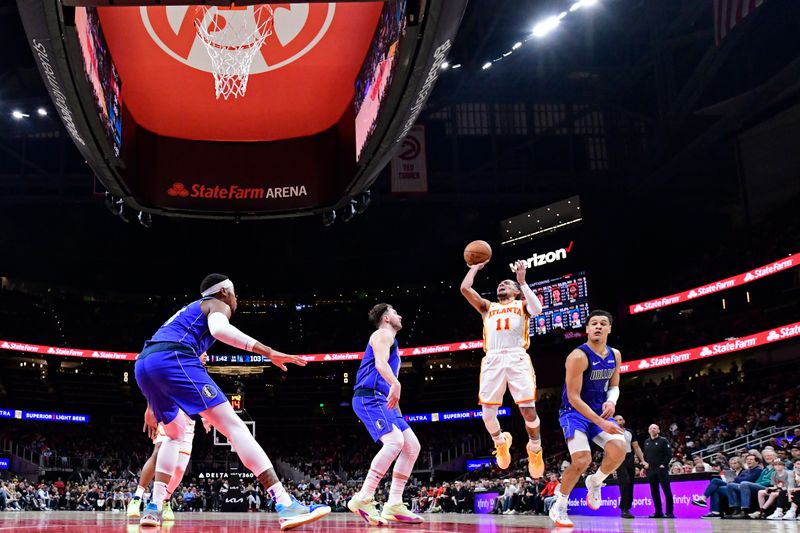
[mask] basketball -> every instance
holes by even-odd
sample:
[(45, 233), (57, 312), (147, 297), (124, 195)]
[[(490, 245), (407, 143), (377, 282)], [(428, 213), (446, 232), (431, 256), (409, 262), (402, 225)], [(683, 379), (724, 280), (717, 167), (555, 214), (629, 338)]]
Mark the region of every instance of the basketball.
[(476, 240), (469, 243), (464, 250), (464, 259), (469, 266), (484, 262), (490, 260), (492, 255), (492, 251), (490, 246), (486, 241), (480, 240)]

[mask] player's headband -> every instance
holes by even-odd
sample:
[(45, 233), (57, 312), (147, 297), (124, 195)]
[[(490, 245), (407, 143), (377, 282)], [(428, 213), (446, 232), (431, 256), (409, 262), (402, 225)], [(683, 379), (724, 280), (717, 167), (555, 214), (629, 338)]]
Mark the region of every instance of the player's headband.
[(200, 292), (202, 296), (205, 297), (213, 295), (219, 292), (223, 289), (232, 289), (234, 286), (230, 279), (226, 279), (213, 285), (204, 291)]

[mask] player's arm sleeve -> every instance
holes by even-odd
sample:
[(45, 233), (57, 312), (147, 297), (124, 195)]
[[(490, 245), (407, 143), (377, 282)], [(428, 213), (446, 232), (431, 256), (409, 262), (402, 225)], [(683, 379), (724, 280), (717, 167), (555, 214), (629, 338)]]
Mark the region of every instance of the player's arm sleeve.
[(528, 312), (530, 316), (534, 316), (538, 315), (542, 312), (542, 308), (541, 304), (539, 300), (527, 284), (521, 284), (520, 288), (524, 296), (526, 301), (526, 305)]
[(236, 348), (252, 351), (257, 341), (242, 332), (237, 328), (229, 323), (229, 320), (225, 314), (221, 312), (212, 312), (208, 317), (208, 325), (211, 335), (218, 340)]

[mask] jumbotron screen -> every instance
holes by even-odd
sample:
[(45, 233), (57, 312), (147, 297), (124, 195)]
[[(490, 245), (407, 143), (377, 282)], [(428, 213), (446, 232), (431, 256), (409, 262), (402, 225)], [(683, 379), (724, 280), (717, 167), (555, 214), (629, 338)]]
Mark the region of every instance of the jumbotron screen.
[(391, 83), (397, 66), (396, 61), (400, 38), (404, 31), (406, 23), (406, 0), (395, 0), (384, 3), (374, 38), (356, 82), (355, 89), (356, 139), (356, 157), (359, 161), (364, 147), (374, 132), (383, 100)]
[(75, 11), (75, 21), (80, 43), (86, 77), (92, 88), (96, 106), (107, 136), (112, 145), (116, 156), (120, 156), (122, 144), (121, 87), (121, 80), (111, 57), (105, 37), (101, 28), (97, 9), (92, 7), (77, 7)]
[(542, 304), (543, 313), (531, 318), (531, 330), (537, 335), (544, 335), (555, 331), (574, 330), (583, 329), (589, 312), (587, 279), (585, 273), (581, 272), (575, 274), (569, 274), (556, 278), (540, 281), (530, 284), (532, 290)]

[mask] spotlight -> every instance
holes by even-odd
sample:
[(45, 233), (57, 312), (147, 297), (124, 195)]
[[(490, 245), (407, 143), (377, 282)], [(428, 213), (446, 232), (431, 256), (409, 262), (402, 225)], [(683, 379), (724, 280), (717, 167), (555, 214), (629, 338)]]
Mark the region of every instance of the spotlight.
[(22, 112), (18, 110), (13, 110), (11, 114), (14, 119), (19, 120), (20, 120), (24, 118), (27, 118), (31, 115)]
[(322, 220), (323, 226), (327, 227), (332, 225), (336, 219), (336, 214), (335, 210), (331, 210), (323, 212)]
[(356, 201), (356, 205), (355, 209), (357, 214), (363, 214), (371, 203), (371, 191), (366, 191), (357, 196)]
[(351, 199), (347, 204), (343, 207), (340, 215), (343, 222), (348, 222), (353, 219), (356, 213), (355, 201)]
[(533, 36), (539, 38), (543, 37), (550, 33), (558, 27), (562, 19), (558, 16), (550, 16), (535, 25), (532, 32)]
[(138, 216), (138, 220), (140, 224), (144, 227), (148, 229), (152, 227), (152, 217), (150, 213), (140, 212)]
[(573, 12), (579, 9), (586, 7), (591, 7), (596, 6), (599, 0), (579, 0), (571, 6), (569, 11)]
[(447, 70), (450, 66), (450, 64), (446, 61), (445, 61), (441, 64), (440, 68), (443, 70)]
[(492, 65), (492, 63), (491, 62), (487, 62), (482, 65), (482, 69), (485, 70), (491, 67)]
[(40, 106), (37, 110), (37, 114), (42, 117), (47, 116), (48, 114), (47, 110), (45, 108), (41, 107)]

